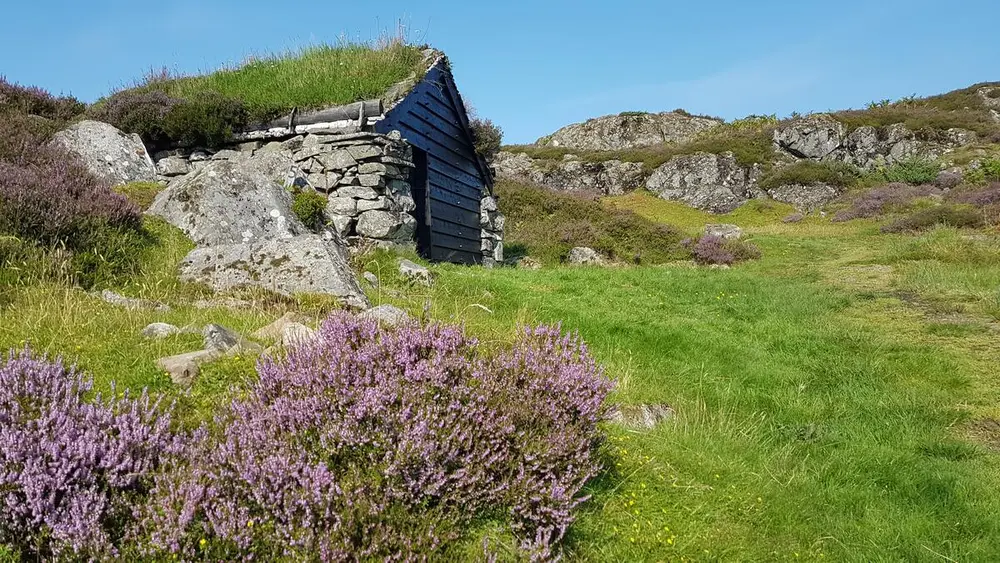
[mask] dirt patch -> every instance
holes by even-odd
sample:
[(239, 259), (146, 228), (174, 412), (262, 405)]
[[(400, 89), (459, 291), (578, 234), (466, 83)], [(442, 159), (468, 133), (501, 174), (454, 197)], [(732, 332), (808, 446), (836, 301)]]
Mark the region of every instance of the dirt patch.
[(994, 451), (1000, 452), (1000, 420), (993, 418), (985, 418), (973, 422), (969, 427), (968, 431), (971, 438)]

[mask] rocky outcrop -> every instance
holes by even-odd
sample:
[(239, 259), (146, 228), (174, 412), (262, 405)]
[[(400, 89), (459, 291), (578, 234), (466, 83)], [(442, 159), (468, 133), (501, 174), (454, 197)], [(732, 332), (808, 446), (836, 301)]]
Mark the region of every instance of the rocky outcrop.
[(77, 156), (90, 172), (113, 185), (120, 185), (136, 181), (155, 181), (157, 176), (154, 164), (137, 134), (127, 135), (109, 124), (85, 119), (55, 134), (52, 141)]
[(567, 256), (567, 263), (574, 265), (600, 265), (604, 264), (604, 259), (597, 251), (589, 247), (574, 247), (569, 252)]
[(722, 121), (714, 118), (698, 117), (676, 112), (662, 113), (630, 113), (600, 117), (565, 127), (548, 136), (538, 140), (536, 145), (562, 147), (585, 150), (615, 150), (651, 146), (666, 143), (680, 143), (688, 141), (704, 131), (720, 125)]
[(738, 163), (733, 153), (727, 152), (720, 154), (698, 152), (693, 154), (677, 156), (655, 170), (646, 183), (647, 189), (664, 199), (680, 201), (697, 208), (717, 213), (725, 213), (737, 208), (750, 198), (761, 194), (755, 185), (760, 175), (758, 168), (747, 169)]
[(584, 191), (595, 192), (607, 195), (620, 195), (642, 186), (645, 177), (642, 163), (626, 162), (612, 160), (601, 162), (586, 162), (569, 155), (561, 161), (534, 159), (524, 153), (501, 152), (496, 157), (493, 164), (499, 178), (536, 184), (558, 191)]
[(767, 194), (771, 199), (792, 205), (798, 210), (807, 211), (815, 210), (839, 197), (844, 190), (840, 187), (820, 183), (807, 185), (798, 184), (784, 185), (767, 190)]
[(840, 161), (868, 170), (913, 158), (936, 158), (950, 148), (967, 145), (976, 141), (975, 132), (954, 128), (946, 131), (931, 140), (918, 138), (917, 134), (901, 123), (893, 124), (879, 129), (871, 126), (861, 126), (849, 132), (843, 124), (826, 115), (815, 115), (787, 122), (774, 131), (773, 140), (776, 149), (798, 159)]
[(500, 211), (496, 198), (492, 196), (487, 196), (481, 199), (480, 214), (481, 240), (483, 256), (483, 266), (492, 267), (503, 262), (504, 258), (504, 251), (503, 240), (506, 220)]
[(309, 232), (291, 212), (292, 195), (284, 186), (289, 177), (301, 178), (290, 154), (270, 152), (239, 160), (223, 159), (213, 161), (191, 174), (177, 178), (157, 197), (150, 211), (181, 229), (199, 246), (184, 259), (180, 267), (182, 279), (206, 284), (219, 291), (241, 286), (258, 286), (288, 295), (299, 293), (321, 293), (336, 296), (349, 306), (364, 308), (368, 303), (348, 263), (348, 257), (339, 234), (329, 231), (321, 235)]

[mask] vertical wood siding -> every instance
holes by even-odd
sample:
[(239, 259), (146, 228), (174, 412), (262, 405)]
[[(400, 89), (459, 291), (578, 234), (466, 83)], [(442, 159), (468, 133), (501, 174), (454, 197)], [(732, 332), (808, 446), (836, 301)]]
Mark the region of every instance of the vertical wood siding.
[(482, 262), (480, 219), (480, 201), (486, 187), (481, 161), (476, 153), (465, 122), (464, 112), (450, 73), (436, 65), (404, 100), (374, 127), (382, 134), (397, 129), (411, 145), (426, 152), (427, 162), (428, 200), (431, 219), (429, 259), (470, 264)]

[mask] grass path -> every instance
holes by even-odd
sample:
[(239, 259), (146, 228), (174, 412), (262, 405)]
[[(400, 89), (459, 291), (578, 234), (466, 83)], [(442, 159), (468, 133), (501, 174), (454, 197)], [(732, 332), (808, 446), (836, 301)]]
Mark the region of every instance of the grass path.
[[(674, 421), (645, 434), (612, 430), (607, 452), (611, 471), (591, 486), (592, 494), (569, 538), (570, 558), (584, 560), (850, 560), (987, 561), (1000, 559), (1000, 440), (988, 421), (1000, 419), (1000, 344), (995, 301), (1000, 280), (1000, 245), (995, 237), (943, 230), (916, 237), (878, 235), (876, 226), (864, 222), (834, 225), (818, 218), (787, 226), (771, 217), (743, 219), (749, 237), (764, 250), (763, 260), (724, 271), (682, 266), (485, 271), (449, 265), (434, 266), (438, 278), (432, 290), (407, 289), (392, 273), (392, 257), (376, 255), (366, 267), (381, 274), (384, 290), (371, 293), (375, 302), (394, 302), (419, 315), (428, 300), (433, 318), (462, 321), (486, 343), (510, 339), (517, 324), (561, 321), (565, 329), (579, 330), (620, 385), (615, 399), (626, 402), (667, 402), (679, 412)], [(321, 314), (322, 305), (275, 303), (246, 311), (202, 310), (184, 304), (186, 290), (170, 285), (168, 259), (144, 282), (128, 289), (131, 294), (161, 298), (177, 305), (172, 313), (123, 312), (78, 291), (52, 286), (14, 289), (0, 327), (0, 349), (15, 347), (28, 335), (45, 351), (65, 354), (96, 374), (99, 383), (168, 390), (170, 384), (150, 366), (153, 358), (197, 346), (198, 337), (182, 336), (151, 344), (136, 335), (145, 323), (160, 319), (177, 324), (220, 322), (241, 330), (254, 330), (293, 305)], [(210, 367), (180, 404), (193, 422), (212, 410), (230, 384), (252, 375), (252, 361), (243, 358)], [(682, 226), (695, 230), (706, 218), (690, 213)], [(646, 209), (663, 221), (673, 220), (668, 209)], [(479, 539), (469, 539), (469, 553), (478, 553)]]

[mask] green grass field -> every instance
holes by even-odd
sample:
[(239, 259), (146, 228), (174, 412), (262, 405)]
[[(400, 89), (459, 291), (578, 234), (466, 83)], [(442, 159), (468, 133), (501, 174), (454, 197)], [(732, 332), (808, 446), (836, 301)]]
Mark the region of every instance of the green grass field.
[[(720, 218), (637, 193), (604, 202), (694, 234), (707, 222), (734, 222), (763, 250), (763, 259), (725, 270), (698, 268), (686, 263), (598, 268), (548, 267), (538, 271), (436, 265), (433, 288), (411, 288), (395, 275), (395, 256), (377, 253), (358, 264), (380, 275), (383, 289), (370, 291), (372, 302), (399, 304), (418, 316), (429, 301), (432, 318), (463, 323), (486, 343), (508, 341), (521, 323), (561, 322), (565, 329), (579, 331), (619, 385), (613, 399), (627, 403), (666, 402), (677, 410), (676, 418), (651, 432), (627, 432), (609, 426), (608, 473), (589, 486), (591, 494), (567, 540), (570, 560), (645, 561), (682, 560), (837, 560), (994, 561), (1000, 558), (1000, 279), (1000, 236), (942, 228), (918, 236), (881, 234), (873, 220), (834, 224), (816, 215), (791, 225), (779, 220), (791, 211), (783, 206), (752, 205)], [(190, 303), (204, 291), (175, 282), (172, 271), (190, 244), (169, 227), (156, 223), (161, 250), (140, 278), (119, 290), (126, 295), (164, 300), (174, 306), (173, 312), (125, 311), (78, 290), (54, 283), (0, 287), (0, 351), (30, 343), (36, 350), (65, 356), (95, 375), (99, 389), (147, 388), (176, 397), (183, 419), (193, 424), (207, 417), (231, 389), (253, 378), (253, 358), (236, 358), (209, 365), (189, 392), (178, 392), (153, 365), (155, 357), (199, 348), (200, 336), (186, 334), (155, 343), (138, 335), (148, 322), (163, 321), (182, 326), (217, 322), (248, 333), (294, 308), (321, 317), (331, 306), (323, 300), (266, 298), (249, 309), (195, 309)], [(481, 542), (475, 536), (455, 558), (479, 555)]]

